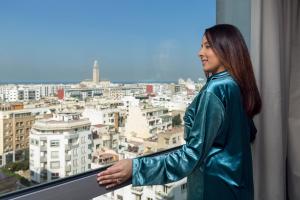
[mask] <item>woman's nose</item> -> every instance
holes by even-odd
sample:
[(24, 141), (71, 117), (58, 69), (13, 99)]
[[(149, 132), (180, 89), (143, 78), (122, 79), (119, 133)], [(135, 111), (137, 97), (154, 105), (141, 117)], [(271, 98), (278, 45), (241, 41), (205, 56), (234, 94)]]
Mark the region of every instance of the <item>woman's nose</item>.
[(201, 48), (198, 53), (198, 55), (200, 58), (203, 57), (203, 48)]

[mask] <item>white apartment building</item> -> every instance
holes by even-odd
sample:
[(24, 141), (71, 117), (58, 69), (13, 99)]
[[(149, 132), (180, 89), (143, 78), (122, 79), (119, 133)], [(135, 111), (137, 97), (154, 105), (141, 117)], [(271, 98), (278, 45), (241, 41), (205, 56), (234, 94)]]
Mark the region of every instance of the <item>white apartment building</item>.
[(53, 180), (62, 177), (68, 176), (87, 171), (91, 168), (91, 159), (92, 139), (89, 120), (81, 117), (79, 113), (61, 113), (53, 115), (53, 118), (36, 121), (31, 130), (30, 135), (30, 168), (31, 180), (39, 183)]
[(82, 113), (83, 117), (89, 118), (89, 121), (90, 119), (92, 125), (103, 124), (113, 126), (117, 128), (120, 126), (124, 127), (125, 120), (126, 114), (127, 113), (125, 109), (116, 107), (104, 107), (100, 105), (87, 105), (83, 111)]

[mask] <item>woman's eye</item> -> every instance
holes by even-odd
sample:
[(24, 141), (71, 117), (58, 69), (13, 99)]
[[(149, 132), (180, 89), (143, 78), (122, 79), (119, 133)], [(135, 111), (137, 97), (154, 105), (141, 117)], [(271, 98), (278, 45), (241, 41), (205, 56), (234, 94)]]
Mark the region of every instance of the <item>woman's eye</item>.
[(210, 48), (210, 45), (207, 45), (204, 47), (209, 48)]

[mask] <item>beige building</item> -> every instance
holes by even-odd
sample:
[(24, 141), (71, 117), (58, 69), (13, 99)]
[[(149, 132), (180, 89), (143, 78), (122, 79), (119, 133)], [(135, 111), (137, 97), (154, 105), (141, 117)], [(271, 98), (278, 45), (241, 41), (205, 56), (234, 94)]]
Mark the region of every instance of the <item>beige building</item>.
[(127, 137), (134, 137), (146, 139), (158, 133), (172, 128), (172, 117), (167, 109), (163, 107), (148, 107), (142, 108), (138, 106), (130, 106), (129, 109), (127, 120), (125, 124), (125, 133)]
[(158, 140), (157, 147), (158, 151), (165, 149), (169, 149), (173, 147), (179, 146), (185, 143), (184, 138), (184, 131), (183, 126), (180, 126), (164, 132), (159, 133), (158, 136)]
[(26, 150), (28, 150), (29, 146), (29, 133), (32, 126), (35, 120), (35, 116), (30, 111), (22, 110), (12, 110), (8, 111), (0, 111), (0, 166), (3, 166), (8, 163), (18, 161), (24, 159)]

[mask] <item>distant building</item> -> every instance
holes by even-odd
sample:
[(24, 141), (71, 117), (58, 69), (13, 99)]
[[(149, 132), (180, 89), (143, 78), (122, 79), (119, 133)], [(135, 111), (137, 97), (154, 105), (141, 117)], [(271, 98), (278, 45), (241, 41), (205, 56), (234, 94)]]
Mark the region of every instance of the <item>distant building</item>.
[(153, 85), (146, 85), (146, 93), (148, 94), (152, 94), (153, 92)]
[(90, 123), (88, 119), (80, 117), (79, 113), (60, 113), (53, 116), (53, 118), (36, 121), (31, 130), (30, 137), (30, 172), (31, 180), (39, 183), (53, 180), (62, 177), (68, 176), (87, 171), (91, 168), (91, 161), (92, 137), (90, 129)]
[(60, 89), (58, 89), (57, 92), (57, 96), (59, 100), (63, 100), (64, 98), (64, 89), (62, 88)]
[(96, 60), (94, 61), (93, 72), (93, 82), (96, 84), (100, 82), (100, 78), (99, 69), (98, 61)]

